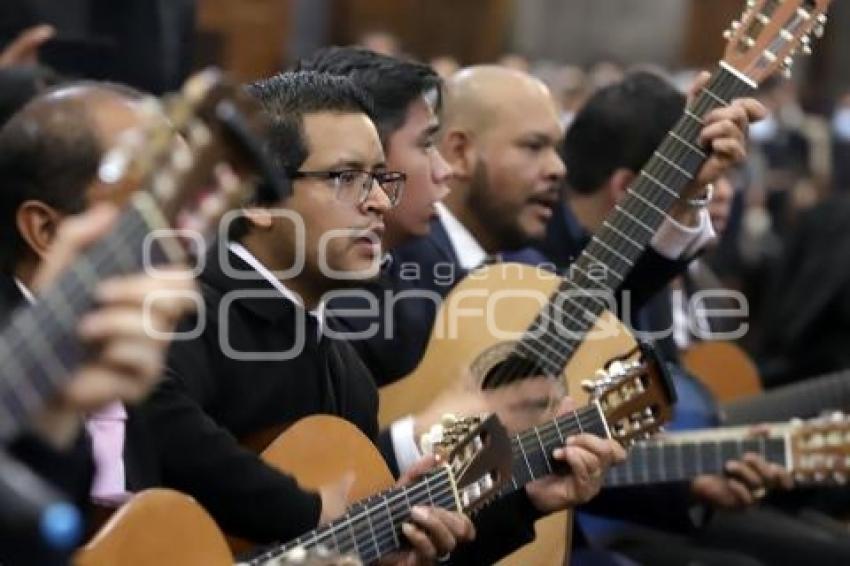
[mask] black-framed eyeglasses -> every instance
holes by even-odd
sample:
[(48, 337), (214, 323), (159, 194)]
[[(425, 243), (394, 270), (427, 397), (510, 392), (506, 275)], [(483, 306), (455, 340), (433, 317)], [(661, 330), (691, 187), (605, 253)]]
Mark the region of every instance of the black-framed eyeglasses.
[(349, 169), (347, 170), (317, 171), (292, 171), (288, 173), (290, 179), (311, 178), (332, 181), (336, 190), (337, 198), (360, 205), (367, 201), (373, 186), (376, 181), (386, 195), (392, 207), (396, 206), (401, 198), (406, 181), (406, 173), (391, 171), (372, 172), (363, 170)]

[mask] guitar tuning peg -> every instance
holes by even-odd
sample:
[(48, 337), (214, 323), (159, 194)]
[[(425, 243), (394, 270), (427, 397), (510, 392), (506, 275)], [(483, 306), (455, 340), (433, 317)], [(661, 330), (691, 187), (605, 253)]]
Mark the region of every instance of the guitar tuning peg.
[(807, 56), (810, 56), (812, 53), (812, 49), (810, 45), (805, 43), (802, 47), (802, 53)]
[(750, 10), (754, 8), (756, 4), (756, 0), (747, 0), (746, 5), (747, 9), (751, 9)]
[(813, 34), (817, 39), (822, 38), (825, 32), (825, 27), (821, 24), (817, 24), (813, 29)]
[(726, 40), (731, 40), (733, 34), (732, 30), (728, 29), (727, 29), (723, 32), (722, 37)]
[(581, 386), (582, 390), (588, 393), (594, 392), (596, 388), (596, 383), (592, 380), (586, 379), (581, 381)]
[(786, 57), (782, 63), (781, 68), (783, 75), (786, 79), (790, 79), (792, 74), (791, 71), (793, 64), (793, 60), (790, 56)]
[(736, 20), (734, 20), (731, 24), (731, 29), (736, 31), (737, 30), (739, 29), (741, 24), (740, 21)]
[(822, 13), (818, 15), (816, 19), (817, 21), (820, 25), (824, 25), (826, 24), (828, 20), (828, 16), (826, 14)]

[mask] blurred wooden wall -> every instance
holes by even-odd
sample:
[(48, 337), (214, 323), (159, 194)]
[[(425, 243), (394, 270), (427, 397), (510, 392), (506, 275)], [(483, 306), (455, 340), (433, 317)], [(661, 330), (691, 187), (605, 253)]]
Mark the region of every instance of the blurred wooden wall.
[(285, 60), (285, 53), (291, 22), (292, 0), (197, 0), (198, 10), (198, 43), (197, 48), (199, 64), (219, 64), (240, 80), (249, 80), (270, 75), (278, 71)]
[(425, 59), (444, 54), (453, 54), (465, 64), (492, 61), (505, 51), (509, 44), (515, 0), (332, 0), (331, 27), (330, 39), (334, 43), (344, 44), (356, 41), (363, 33), (376, 30), (386, 30), (398, 36), (405, 51)]

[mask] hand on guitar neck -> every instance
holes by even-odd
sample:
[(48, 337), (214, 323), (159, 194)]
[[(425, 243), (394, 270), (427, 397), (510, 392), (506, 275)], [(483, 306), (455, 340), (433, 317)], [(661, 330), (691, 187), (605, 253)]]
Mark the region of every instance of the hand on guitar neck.
[[(161, 375), (161, 365), (168, 342), (165, 338), (183, 314), (189, 311), (194, 303), (188, 295), (195, 288), (190, 274), (173, 271), (174, 279), (139, 275), (112, 279), (102, 282), (96, 294), (99, 307), (83, 318), (78, 329), (81, 339), (89, 345), (93, 353), (91, 359), (80, 368), (59, 397), (34, 420), (34, 430), (47, 441), (59, 448), (69, 445), (76, 436), (84, 413), (94, 411), (114, 401), (135, 402), (146, 396)], [(35, 276), (35, 289), (42, 288), (56, 278), (84, 249), (106, 233), (115, 220), (115, 209), (104, 205), (63, 223), (42, 268)], [(146, 297), (156, 292), (161, 298), (146, 304)]]
[[(474, 390), (458, 387), (444, 393), (415, 419), (414, 429), (420, 439), (420, 430), (428, 430), (448, 414), (473, 414), (496, 413), (509, 432), (521, 432), (552, 418), (574, 411), (575, 406), (571, 398), (563, 396), (563, 388), (561, 382), (544, 377), (528, 379), (492, 390)], [(613, 440), (607, 440), (588, 434), (580, 434), (568, 439), (567, 444), (553, 453), (553, 459), (564, 464), (570, 473), (562, 475), (551, 475), (529, 483), (526, 489), (533, 504), (541, 513), (546, 514), (570, 508), (588, 501), (599, 492), (606, 472), (611, 466), (624, 460), (626, 454), (621, 445)]]
[[(682, 225), (693, 226), (698, 225), (700, 208), (692, 206), (688, 203), (688, 199), (698, 199), (705, 195), (705, 186), (715, 182), (733, 166), (744, 161), (746, 157), (747, 133), (749, 124), (763, 119), (767, 114), (766, 108), (754, 98), (739, 98), (732, 101), (729, 105), (713, 110), (703, 117), (704, 125), (699, 137), (699, 142), (702, 147), (710, 149), (707, 159), (698, 172), (697, 177), (684, 189), (681, 197), (674, 203), (669, 212), (670, 216)], [(697, 98), (701, 90), (710, 84), (711, 74), (703, 71), (695, 80), (688, 92), (688, 105)]]
[[(383, 565), (406, 565), (429, 564), (439, 557), (451, 553), (458, 543), (474, 540), (475, 530), (469, 518), (465, 515), (435, 507), (416, 506), (412, 510), (412, 522), (402, 523), (402, 531), (413, 549), (408, 551), (393, 554), (382, 559), (379, 563)], [(349, 472), (334, 484), (320, 488), (322, 507), (320, 524), (325, 524), (343, 515), (348, 507), (349, 493), (355, 479), (354, 474)], [(408, 485), (438, 465), (434, 456), (427, 456), (404, 473), (397, 483), (397, 487)]]
[[(794, 485), (794, 481), (790, 473), (781, 466), (769, 462), (759, 454), (749, 452), (744, 454), (740, 460), (730, 460), (724, 463), (724, 475), (704, 475), (696, 477), (691, 484), (691, 492), (695, 499), (716, 508), (725, 509), (737, 509), (747, 507), (755, 504), (766, 495), (767, 491), (773, 489), (791, 489)], [(769, 431), (763, 427), (754, 427), (751, 432), (751, 437), (766, 436)]]
[[(600, 491), (606, 473), (611, 466), (624, 461), (627, 453), (618, 442), (612, 439), (605, 439), (589, 434), (581, 434), (568, 437), (565, 445), (553, 451), (553, 460), (564, 464), (570, 472), (562, 475), (553, 474), (531, 482), (525, 488), (533, 505), (543, 514), (547, 514), (575, 507), (592, 499)], [(570, 398), (563, 398), (557, 414), (563, 415), (571, 412), (576, 408)]]

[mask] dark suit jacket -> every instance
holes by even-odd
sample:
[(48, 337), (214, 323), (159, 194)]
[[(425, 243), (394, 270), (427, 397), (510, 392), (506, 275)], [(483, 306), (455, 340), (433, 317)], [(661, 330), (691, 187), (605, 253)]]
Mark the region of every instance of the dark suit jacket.
[[(363, 290), (377, 301), (378, 313), (375, 317), (334, 316), (332, 323), (349, 332), (364, 332), (372, 325), (377, 330), (371, 338), (351, 340), (352, 344), (371, 371), (379, 387), (404, 377), (417, 366), (424, 353), (439, 306), (443, 298), (467, 273), (460, 265), (443, 226), (439, 219), (431, 222), (431, 234), (391, 251), (377, 282), (363, 284)], [(329, 311), (345, 309), (367, 309), (368, 303), (364, 297), (347, 296), (329, 301)], [(390, 297), (401, 297), (391, 301)]]
[(767, 386), (771, 387), (850, 367), (850, 350), (847, 346), (850, 335), (850, 270), (847, 259), (850, 255), (850, 238), (847, 228), (850, 217), (850, 197), (841, 194), (815, 207), (800, 218), (797, 228), (790, 236), (782, 259), (772, 278), (772, 287), (765, 302), (770, 306), (760, 323), (763, 335), (759, 353), (760, 372)]

